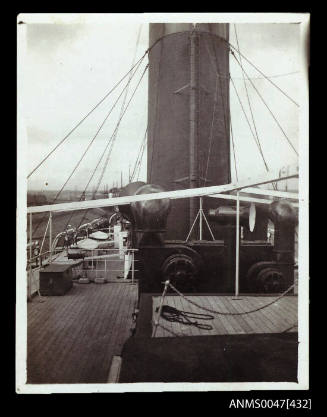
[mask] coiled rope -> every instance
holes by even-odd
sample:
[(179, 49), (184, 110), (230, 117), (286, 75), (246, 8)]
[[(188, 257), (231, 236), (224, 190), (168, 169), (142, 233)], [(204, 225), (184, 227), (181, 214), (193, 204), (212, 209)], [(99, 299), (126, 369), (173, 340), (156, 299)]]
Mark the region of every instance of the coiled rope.
[[(298, 280), (297, 280), (286, 290), (272, 301), (255, 309), (244, 312), (233, 313), (214, 310), (203, 306), (191, 300), (179, 291), (167, 280), (162, 294), (160, 307), (155, 308), (158, 315), (156, 322), (152, 320), (153, 330), (152, 337), (155, 337), (157, 326), (177, 337), (183, 337), (183, 335), (176, 333), (159, 322), (160, 316), (171, 322), (175, 321), (184, 324), (196, 325), (199, 329), (211, 330), (212, 326), (190, 321), (189, 318), (200, 318), (206, 320), (213, 319), (213, 316), (190, 312), (180, 311), (170, 306), (162, 305), (169, 286), (177, 295), (179, 295), (187, 301), (200, 309), (204, 310), (213, 314), (229, 316), (238, 316), (253, 313), (263, 309), (275, 303), (287, 294), (292, 289), (293, 289)], [(285, 333), (297, 326), (297, 321), (283, 331), (277, 333)]]
[[(190, 320), (191, 318), (195, 319), (208, 320), (213, 320), (215, 316), (205, 314), (183, 311), (177, 309), (171, 306), (167, 305), (163, 305), (161, 311), (161, 317), (170, 322), (177, 322), (186, 325), (192, 325), (200, 329), (207, 330), (211, 330), (214, 328), (210, 325), (209, 325)], [(159, 312), (159, 307), (157, 307), (156, 312)]]

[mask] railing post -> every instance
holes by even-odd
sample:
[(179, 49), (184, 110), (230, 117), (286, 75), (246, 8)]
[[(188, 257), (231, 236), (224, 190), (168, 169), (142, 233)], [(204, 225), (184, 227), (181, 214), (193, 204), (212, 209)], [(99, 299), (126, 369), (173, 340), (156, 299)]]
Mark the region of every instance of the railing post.
[(159, 320), (160, 318), (163, 305), (164, 299), (166, 295), (170, 282), (168, 279), (165, 283), (164, 289), (161, 298), (160, 305), (158, 311), (157, 319), (155, 323), (154, 324), (153, 332), (152, 333), (152, 337), (155, 337), (158, 325), (159, 325)]
[(49, 217), (49, 249), (50, 253), (49, 260), (50, 264), (52, 261), (52, 213), (50, 210)]
[(31, 293), (30, 295), (31, 290), (31, 286), (32, 266), (32, 213), (30, 213), (29, 220), (29, 240), (30, 244), (29, 253), (29, 266), (27, 274), (27, 297), (29, 301), (31, 295)]
[(134, 284), (134, 251), (132, 251), (132, 284)]
[(32, 213), (30, 213), (29, 220), (29, 239), (30, 243), (29, 254), (30, 263), (31, 262), (32, 254)]
[(239, 248), (240, 238), (239, 229), (240, 229), (239, 225), (240, 205), (239, 195), (239, 191), (237, 191), (237, 198), (236, 223), (236, 251), (235, 272), (235, 297), (238, 297), (239, 293)]
[(198, 217), (200, 212), (198, 210), (198, 212), (195, 218), (190, 230), (188, 235), (186, 239), (186, 243), (191, 235), (193, 229)]
[(203, 218), (203, 208), (202, 210), (203, 204), (203, 197), (200, 197), (200, 215), (199, 222), (200, 236), (200, 240), (204, 239), (203, 238), (202, 231), (203, 233), (203, 222), (202, 224)]

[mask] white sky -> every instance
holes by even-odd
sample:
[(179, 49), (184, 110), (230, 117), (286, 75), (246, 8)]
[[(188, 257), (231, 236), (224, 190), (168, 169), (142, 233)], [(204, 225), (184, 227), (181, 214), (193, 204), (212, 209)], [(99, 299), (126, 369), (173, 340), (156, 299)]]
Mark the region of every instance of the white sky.
[[(25, 49), (20, 46), (23, 52), (19, 72), (21, 79), (19, 94), (22, 105), (19, 117), (26, 129), (28, 141), (26, 170), (30, 172), (42, 159), (70, 130), (111, 88), (130, 68), (135, 53), (137, 59), (142, 56), (148, 45), (148, 24), (143, 21), (113, 18), (109, 22), (95, 23), (63, 23), (55, 19), (53, 23), (43, 24), (27, 23)], [(267, 76), (288, 74), (271, 80), (296, 101), (300, 101), (301, 81), (300, 24), (254, 24), (236, 24), (241, 52)], [(44, 189), (46, 181), (49, 189), (57, 189), (62, 186), (121, 90), (119, 87), (116, 93), (110, 96), (31, 177), (28, 182), (28, 189)], [(122, 122), (102, 185), (106, 183), (110, 186), (116, 181), (120, 183), (120, 174), (123, 170), (123, 181), (127, 182), (129, 165), (133, 169), (139, 147), (144, 135), (147, 121), (147, 76), (145, 76)], [(259, 137), (268, 166), (273, 169), (297, 162), (296, 156), (257, 94), (248, 82), (248, 90)], [(230, 89), (230, 102), (238, 168), (239, 178), (257, 175), (266, 171), (231, 84)], [(293, 144), (298, 150), (299, 124), (299, 109), (266, 80), (258, 78), (253, 81)], [(118, 105), (65, 189), (84, 188), (106, 143), (116, 125), (120, 109)], [(232, 58), (230, 58), (230, 71), (250, 121), (250, 117), (241, 70)], [(259, 73), (243, 60), (244, 68), (250, 77), (262, 77)], [(144, 154), (140, 179), (146, 180), (146, 155)], [(234, 26), (230, 24), (230, 42), (236, 47)], [(141, 71), (131, 85), (129, 92), (130, 97)], [(99, 170), (90, 187), (97, 182), (100, 174)], [(136, 41), (140, 29), (140, 40), (136, 51)]]

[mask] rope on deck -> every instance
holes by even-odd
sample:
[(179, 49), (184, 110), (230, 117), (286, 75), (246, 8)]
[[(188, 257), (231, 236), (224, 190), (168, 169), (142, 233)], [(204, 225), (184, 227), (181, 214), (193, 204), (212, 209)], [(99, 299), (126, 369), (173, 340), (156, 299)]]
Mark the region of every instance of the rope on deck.
[[(239, 316), (256, 312), (265, 308), (275, 303), (283, 297), (292, 289), (293, 289), (298, 280), (297, 280), (286, 290), (272, 301), (266, 304), (255, 309), (244, 312), (239, 312), (235, 313), (218, 311), (202, 306), (195, 302), (191, 300), (179, 291), (168, 280), (164, 282), (165, 286), (161, 297), (161, 301), (160, 306), (156, 311), (158, 313), (157, 320), (152, 322), (153, 328), (152, 337), (155, 337), (158, 326), (159, 327), (177, 337), (181, 337), (185, 336), (174, 332), (170, 329), (160, 323), (159, 324), (160, 317), (167, 319), (162, 313), (163, 308), (168, 306), (163, 306), (163, 302), (167, 292), (168, 286), (177, 294), (191, 304), (201, 309), (211, 313), (219, 315), (232, 316)], [(297, 326), (297, 322), (291, 326), (279, 333), (285, 333)], [(202, 325), (204, 329), (206, 325)], [(177, 321), (175, 320), (167, 320), (170, 321)], [(187, 323), (190, 324), (195, 324), (193, 323)], [(197, 327), (201, 328), (200, 326)]]
[(183, 294), (178, 290), (169, 282), (169, 287), (176, 293), (188, 302), (201, 309), (208, 312), (219, 315), (238, 316), (253, 313), (266, 308), (271, 305), (275, 303), (283, 297), (290, 291), (294, 288), (295, 284), (296, 283), (293, 284), (286, 290), (280, 295), (270, 302), (266, 304), (255, 309), (243, 312), (238, 312), (234, 313), (228, 312), (223, 312), (211, 309), (207, 307), (202, 306), (194, 301), (190, 299)]

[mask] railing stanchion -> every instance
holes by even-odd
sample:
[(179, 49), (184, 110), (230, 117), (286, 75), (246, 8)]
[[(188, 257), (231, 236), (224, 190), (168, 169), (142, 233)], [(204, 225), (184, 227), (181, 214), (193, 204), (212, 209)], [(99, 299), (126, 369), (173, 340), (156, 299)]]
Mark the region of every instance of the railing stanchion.
[(239, 225), (240, 205), (239, 195), (239, 191), (237, 191), (237, 200), (236, 221), (236, 251), (235, 272), (235, 297), (238, 297), (239, 293), (239, 248), (240, 238), (239, 229), (240, 229)]
[(200, 240), (202, 240), (203, 236), (203, 225), (202, 227), (203, 219), (203, 197), (200, 197), (200, 209), (199, 226), (200, 236)]
[(161, 298), (160, 307), (159, 305), (158, 315), (155, 323), (154, 324), (153, 332), (152, 333), (152, 337), (156, 337), (155, 336), (157, 330), (158, 324), (159, 326), (159, 321), (161, 314), (162, 309), (165, 296), (169, 286), (170, 282), (168, 279), (166, 282), (165, 280), (165, 285)]
[(30, 213), (29, 220), (29, 241), (30, 245), (29, 252), (29, 269), (28, 267), (29, 272), (27, 274), (27, 298), (30, 299), (31, 285), (32, 266), (32, 213)]
[(52, 261), (52, 213), (50, 210), (49, 217), (49, 252), (50, 250), (49, 263), (53, 262)]
[(29, 220), (29, 240), (30, 244), (29, 253), (29, 258), (31, 262), (32, 256), (32, 213), (30, 213)]
[(132, 251), (132, 284), (134, 284), (134, 251)]

